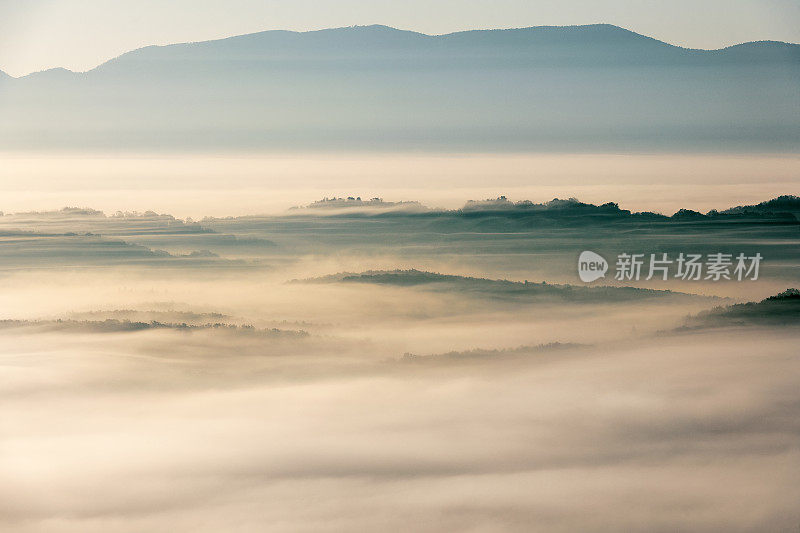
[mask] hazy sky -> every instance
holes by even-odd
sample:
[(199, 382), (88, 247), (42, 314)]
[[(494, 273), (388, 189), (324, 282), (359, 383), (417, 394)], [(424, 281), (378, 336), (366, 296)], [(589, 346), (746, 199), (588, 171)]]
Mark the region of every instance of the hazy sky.
[(679, 45), (701, 48), (717, 48), (745, 41), (766, 39), (800, 42), (800, 3), (796, 0), (581, 0), (340, 0), (170, 0), (0, 0), (0, 70), (16, 75), (58, 66), (83, 71), (126, 51), (146, 45), (211, 39), (269, 29), (309, 30), (357, 24), (382, 24), (429, 33), (444, 33), (468, 29), (599, 23), (611, 23)]

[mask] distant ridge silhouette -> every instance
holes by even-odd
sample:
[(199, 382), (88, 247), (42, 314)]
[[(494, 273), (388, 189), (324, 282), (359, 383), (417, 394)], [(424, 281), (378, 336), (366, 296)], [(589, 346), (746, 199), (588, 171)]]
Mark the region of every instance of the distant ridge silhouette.
[(768, 41), (746, 43), (718, 50), (684, 49), (613, 25), (596, 25), (465, 31), (443, 35), (429, 35), (377, 25), (330, 29), (309, 32), (269, 31), (204, 42), (145, 47), (117, 57), (81, 74), (58, 68), (2, 81), (0, 139), (6, 147), (260, 149), (340, 149), (629, 150), (690, 149), (786, 151), (800, 150), (800, 45)]
[[(304, 50), (317, 54), (324, 51), (314, 46), (333, 41), (340, 45), (360, 45), (364, 39), (377, 40), (385, 47), (400, 47), (412, 45), (439, 43), (446, 46), (454, 46), (467, 43), (479, 46), (501, 45), (518, 47), (580, 45), (624, 46), (633, 45), (651, 50), (657, 49), (690, 53), (684, 56), (697, 58), (715, 53), (736, 59), (761, 61), (768, 59), (800, 63), (800, 45), (796, 44), (769, 40), (747, 42), (718, 49), (695, 49), (680, 47), (610, 24), (593, 24), (568, 26), (544, 26), (504, 29), (470, 30), (438, 35), (432, 35), (380, 25), (357, 26), (300, 32), (281, 30), (270, 30), (205, 41), (179, 43), (159, 46), (153, 45), (133, 50), (103, 63), (88, 72), (102, 70), (118, 63), (156, 52), (174, 51), (179, 54), (192, 49), (198, 50), (215, 46), (231, 50), (275, 44), (289, 45), (298, 52), (304, 49), (301, 45), (304, 39), (309, 46)], [(58, 67), (21, 76), (26, 77), (73, 71)], [(368, 54), (375, 50), (359, 48), (361, 52)], [(0, 76), (9, 76), (5, 72), (0, 71)]]

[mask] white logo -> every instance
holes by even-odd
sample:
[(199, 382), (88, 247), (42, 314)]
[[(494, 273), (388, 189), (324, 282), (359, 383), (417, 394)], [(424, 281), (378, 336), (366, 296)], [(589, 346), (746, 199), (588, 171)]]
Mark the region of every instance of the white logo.
[(598, 254), (591, 251), (584, 251), (579, 255), (578, 266), (578, 271), (581, 281), (588, 283), (604, 277), (608, 269), (608, 263), (603, 257)]

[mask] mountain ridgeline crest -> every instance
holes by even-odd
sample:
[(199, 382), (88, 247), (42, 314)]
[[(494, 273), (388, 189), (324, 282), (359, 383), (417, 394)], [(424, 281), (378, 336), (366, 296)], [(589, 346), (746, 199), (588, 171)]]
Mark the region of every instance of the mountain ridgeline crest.
[(212, 41), (147, 47), (131, 51), (81, 74), (57, 68), (18, 78), (0, 75), (0, 140), (9, 148), (39, 147), (133, 149), (474, 149), (495, 150), (541, 149), (642, 150), (701, 149), (790, 151), (800, 147), (800, 45), (768, 41), (746, 43), (718, 50), (685, 49), (614, 26), (599, 25), (466, 31), (444, 35), (428, 35), (381, 26), (350, 27), (309, 32), (269, 31)]

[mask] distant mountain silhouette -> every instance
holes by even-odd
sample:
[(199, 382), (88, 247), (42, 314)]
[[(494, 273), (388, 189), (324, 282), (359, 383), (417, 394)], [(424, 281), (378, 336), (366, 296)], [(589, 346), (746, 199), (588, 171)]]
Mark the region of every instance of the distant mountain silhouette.
[[(146, 47), (126, 53), (93, 69), (88, 73), (131, 72), (128, 70), (175, 73), (171, 67), (180, 66), (184, 72), (197, 70), (198, 66), (224, 68), (223, 62), (245, 64), (249, 66), (281, 65), (287, 61), (337, 61), (343, 64), (368, 59), (409, 59), (421, 64), (435, 60), (466, 60), (471, 62), (494, 59), (513, 60), (528, 64), (594, 64), (599, 59), (616, 64), (643, 62), (650, 65), (662, 60), (668, 64), (714, 64), (724, 57), (727, 61), (787, 64), (800, 64), (800, 45), (771, 41), (750, 42), (718, 50), (703, 50), (682, 48), (611, 25), (598, 24), (581, 26), (548, 26), (501, 30), (474, 30), (441, 35), (429, 35), (377, 25), (339, 28), (307, 32), (267, 31), (210, 41)], [(59, 67), (26, 76), (55, 75), (70, 71)]]
[(610, 25), (471, 31), (435, 36), (378, 26), (354, 27), (307, 32), (269, 31), (214, 41), (147, 47), (127, 53), (83, 74), (56, 68), (15, 79), (0, 77), (0, 140), (4, 147), (305, 149), (324, 148), (393, 149), (589, 149), (593, 150), (648, 149), (795, 150), (800, 148), (800, 45), (766, 41), (709, 51), (684, 49)]

